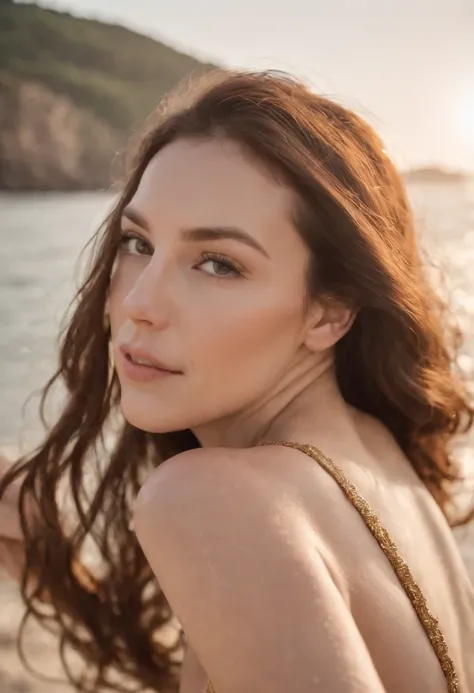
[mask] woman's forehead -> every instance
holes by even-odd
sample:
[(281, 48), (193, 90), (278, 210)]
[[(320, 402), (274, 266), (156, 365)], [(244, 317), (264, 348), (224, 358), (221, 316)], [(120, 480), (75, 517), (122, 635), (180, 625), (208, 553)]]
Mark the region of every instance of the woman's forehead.
[(207, 140), (179, 140), (169, 145), (155, 155), (146, 169), (130, 204), (152, 223), (176, 225), (184, 227), (210, 225), (230, 225), (244, 228), (248, 231), (281, 235), (284, 231), (294, 232), (292, 218), (295, 196), (292, 190), (280, 183), (266, 171), (264, 167), (245, 153), (239, 145), (229, 140), (211, 139)]

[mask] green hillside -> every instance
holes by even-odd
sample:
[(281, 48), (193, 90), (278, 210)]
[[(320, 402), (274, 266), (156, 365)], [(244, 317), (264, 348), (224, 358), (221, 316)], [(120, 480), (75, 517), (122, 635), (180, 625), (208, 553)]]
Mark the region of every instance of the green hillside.
[[(26, 85), (33, 89), (36, 100), (45, 98), (49, 105), (45, 110), (52, 109), (52, 94), (67, 99), (68, 109), (74, 109), (76, 116), (68, 118), (83, 134), (85, 124), (91, 128), (95, 122), (102, 131), (106, 128), (114, 145), (120, 147), (130, 134), (154, 108), (164, 94), (186, 75), (212, 68), (159, 42), (126, 29), (41, 8), (33, 4), (16, 4), (8, 0), (0, 0), (0, 95), (3, 108), (6, 104), (7, 116), (0, 114), (1, 124), (15, 139), (14, 127), (18, 109), (22, 109), (22, 118), (39, 119), (42, 114), (25, 111), (25, 97), (20, 89)], [(5, 166), (17, 166), (18, 161), (12, 161), (12, 142), (0, 145), (0, 187), (11, 187), (5, 179)], [(94, 133), (87, 132), (84, 140), (94, 142)]]

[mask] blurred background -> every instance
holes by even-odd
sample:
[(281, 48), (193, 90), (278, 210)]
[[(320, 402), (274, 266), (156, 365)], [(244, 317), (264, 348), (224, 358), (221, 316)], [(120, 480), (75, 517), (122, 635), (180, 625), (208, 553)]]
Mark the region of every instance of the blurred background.
[[(474, 378), (474, 198), (474, 4), (473, 0), (227, 0), (173, 0), (164, 4), (151, 0), (54, 0), (33, 4), (0, 0), (0, 449), (9, 455), (32, 445), (41, 433), (38, 418), (38, 391), (55, 368), (58, 327), (80, 277), (79, 253), (103, 218), (114, 197), (111, 186), (121, 172), (123, 150), (164, 94), (185, 75), (219, 66), (283, 69), (304, 79), (315, 89), (353, 108), (373, 124), (386, 143), (386, 149), (403, 173), (416, 215), (420, 237), (435, 264), (436, 281), (444, 273), (453, 308), (467, 336), (459, 365)], [(69, 693), (70, 688), (33, 679), (21, 668), (13, 642), (20, 611), (15, 586), (0, 580), (0, 693)], [(28, 652), (36, 668), (49, 675), (58, 672), (53, 644), (47, 636), (34, 630), (28, 637)], [(474, 579), (474, 538), (472, 530), (456, 534)], [(467, 469), (474, 473), (473, 442), (465, 441), (461, 453)]]

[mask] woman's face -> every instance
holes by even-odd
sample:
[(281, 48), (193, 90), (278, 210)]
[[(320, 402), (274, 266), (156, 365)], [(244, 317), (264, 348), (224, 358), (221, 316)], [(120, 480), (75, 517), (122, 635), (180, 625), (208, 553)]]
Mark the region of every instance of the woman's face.
[[(303, 349), (305, 278), (310, 254), (290, 221), (294, 198), (290, 190), (277, 182), (230, 140), (178, 140), (160, 151), (150, 163), (131, 202), (123, 214), (122, 243), (110, 286), (110, 313), (114, 360), (121, 387), (121, 404), (125, 418), (135, 427), (152, 432), (166, 432), (203, 426), (251, 410), (275, 392)], [(167, 372), (145, 364), (161, 365)]]

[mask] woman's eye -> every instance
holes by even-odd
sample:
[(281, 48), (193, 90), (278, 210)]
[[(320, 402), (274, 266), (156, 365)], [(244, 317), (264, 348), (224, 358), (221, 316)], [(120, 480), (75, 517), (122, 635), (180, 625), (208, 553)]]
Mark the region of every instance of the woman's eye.
[(140, 237), (133, 234), (126, 233), (122, 233), (121, 240), (121, 246), (127, 254), (132, 255), (151, 255), (153, 251), (149, 243)]
[(223, 278), (226, 277), (236, 277), (241, 275), (242, 273), (233, 263), (224, 256), (217, 256), (205, 253), (201, 256), (201, 261), (197, 267), (205, 273), (211, 276)]

